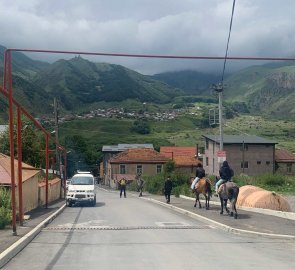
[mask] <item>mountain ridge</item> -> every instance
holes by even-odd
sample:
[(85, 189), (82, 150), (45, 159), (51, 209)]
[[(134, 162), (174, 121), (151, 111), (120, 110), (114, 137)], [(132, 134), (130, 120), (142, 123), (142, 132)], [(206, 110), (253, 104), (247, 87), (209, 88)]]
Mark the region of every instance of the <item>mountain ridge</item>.
[[(16, 98), (36, 113), (52, 113), (52, 107), (48, 101), (57, 96), (61, 110), (74, 112), (78, 109), (86, 109), (93, 104), (100, 102), (120, 102), (128, 100), (135, 100), (142, 103), (146, 102), (160, 104), (173, 103), (178, 97), (187, 96), (182, 102), (196, 96), (207, 97), (212, 84), (218, 82), (218, 76), (214, 74), (208, 74), (190, 70), (163, 73), (150, 76), (141, 74), (123, 66), (105, 63), (95, 63), (78, 56), (68, 60), (61, 59), (51, 64), (45, 62), (33, 60), (20, 52), (13, 52), (12, 71), (13, 86), (16, 90), (15, 94)], [(225, 78), (224, 97), (225, 102), (240, 104), (244, 103), (251, 113), (270, 115), (274, 117), (295, 117), (295, 111), (292, 101), (295, 97), (295, 61), (290, 62), (282, 62), (251, 66), (229, 75)], [(0, 46), (0, 64), (3, 64), (5, 47)]]

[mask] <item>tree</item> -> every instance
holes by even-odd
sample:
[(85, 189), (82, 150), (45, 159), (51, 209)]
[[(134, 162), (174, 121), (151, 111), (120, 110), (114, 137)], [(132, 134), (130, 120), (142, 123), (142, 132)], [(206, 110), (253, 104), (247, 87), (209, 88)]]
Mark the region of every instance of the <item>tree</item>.
[[(22, 130), (21, 134), (22, 140), (22, 161), (32, 166), (40, 167), (45, 165), (45, 153), (44, 155), (45, 147), (45, 139), (43, 133), (39, 132), (32, 122), (24, 120), (22, 122)], [(10, 155), (9, 133), (9, 129), (7, 128), (0, 137), (1, 152), (6, 155)], [(16, 127), (13, 132), (14, 136), (14, 154), (17, 158), (18, 155), (17, 150), (17, 140)]]
[(173, 160), (169, 160), (164, 166), (164, 173), (166, 174), (170, 174), (174, 171), (175, 167), (175, 162)]
[(149, 123), (145, 120), (137, 120), (135, 121), (134, 121), (132, 126), (131, 129), (133, 131), (140, 134), (149, 134), (150, 132), (150, 128)]

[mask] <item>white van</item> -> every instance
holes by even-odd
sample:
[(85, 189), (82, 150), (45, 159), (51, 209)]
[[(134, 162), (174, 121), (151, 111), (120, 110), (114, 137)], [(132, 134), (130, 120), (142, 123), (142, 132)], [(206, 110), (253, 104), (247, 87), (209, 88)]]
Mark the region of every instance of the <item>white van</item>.
[(66, 195), (66, 205), (70, 207), (74, 204), (77, 203), (88, 203), (93, 206), (97, 205), (96, 204), (96, 199), (95, 184), (93, 175), (89, 173), (78, 173), (73, 176), (68, 186), (67, 194)]

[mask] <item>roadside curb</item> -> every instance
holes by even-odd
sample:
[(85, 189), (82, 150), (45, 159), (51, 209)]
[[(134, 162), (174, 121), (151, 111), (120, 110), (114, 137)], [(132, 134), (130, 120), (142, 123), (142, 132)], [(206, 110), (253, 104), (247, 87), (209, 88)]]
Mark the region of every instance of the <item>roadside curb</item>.
[[(242, 206), (237, 206), (237, 208), (242, 210), (254, 212), (263, 214), (268, 215), (274, 216), (286, 219), (295, 220), (295, 213), (293, 212), (286, 212), (275, 210), (259, 208), (246, 207)], [(187, 197), (189, 196), (180, 195), (180, 198), (191, 200), (194, 200), (195, 202), (195, 198)], [(211, 201), (210, 201), (210, 204), (219, 205), (221, 204), (219, 202)]]
[(0, 269), (6, 264), (15, 256), (25, 247), (40, 233), (40, 231), (50, 223), (65, 209), (66, 205), (64, 203), (64, 205), (51, 215), (39, 224), (33, 229), (21, 238), (8, 248), (0, 254)]
[(199, 220), (210, 224), (219, 228), (227, 232), (241, 235), (252, 236), (257, 236), (275, 239), (295, 240), (295, 236), (291, 235), (274, 234), (258, 232), (234, 228), (229, 226), (213, 220), (202, 216), (184, 209), (168, 204), (161, 202), (155, 199), (141, 197), (141, 199), (147, 200), (152, 202), (158, 204), (176, 211), (177, 212), (184, 214), (188, 216)]

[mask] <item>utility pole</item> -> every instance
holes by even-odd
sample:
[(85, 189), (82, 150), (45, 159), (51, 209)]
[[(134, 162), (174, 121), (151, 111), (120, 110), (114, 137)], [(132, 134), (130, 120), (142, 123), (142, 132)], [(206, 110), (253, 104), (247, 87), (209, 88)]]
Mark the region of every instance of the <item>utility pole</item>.
[(59, 142), (58, 129), (58, 105), (56, 97), (54, 97), (54, 114), (55, 130), (55, 137), (56, 153), (56, 166), (57, 166), (56, 170), (60, 171), (60, 161), (58, 149)]
[(222, 107), (223, 99), (223, 84), (221, 83), (217, 84), (219, 85), (214, 85), (213, 88), (218, 94), (219, 100), (219, 107), (218, 105), (219, 111), (219, 122), (220, 140), (220, 151), (223, 151), (223, 105)]

